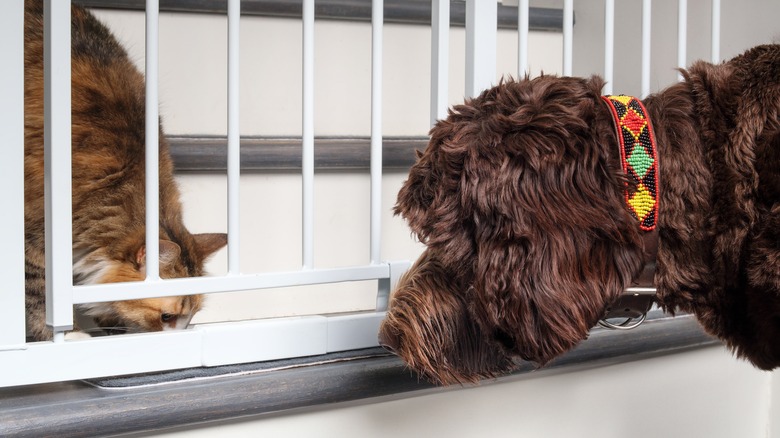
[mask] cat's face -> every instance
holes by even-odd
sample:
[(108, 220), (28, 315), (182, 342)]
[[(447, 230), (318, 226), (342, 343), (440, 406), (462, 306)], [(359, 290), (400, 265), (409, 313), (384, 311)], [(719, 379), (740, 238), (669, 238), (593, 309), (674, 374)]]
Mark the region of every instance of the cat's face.
[(201, 309), (203, 299), (201, 295), (193, 295), (189, 296), (181, 296), (143, 299), (91, 304), (86, 305), (82, 308), (87, 315), (92, 316), (98, 328), (107, 333), (112, 334), (132, 333), (183, 329), (187, 327), (195, 313)]
[[(98, 329), (110, 334), (131, 333), (183, 329), (187, 327), (195, 313), (201, 309), (203, 301), (203, 295), (189, 295), (86, 304), (78, 306), (85, 315), (92, 317)], [(226, 244), (226, 234), (195, 234), (186, 249), (171, 241), (160, 240), (159, 250), (160, 256), (159, 272), (161, 278), (166, 279), (199, 276), (203, 274), (203, 263), (207, 258)], [(82, 277), (96, 280), (93, 283), (110, 283), (143, 281), (146, 276), (146, 253), (144, 245), (140, 243), (132, 256), (117, 260), (104, 261), (88, 264), (101, 267), (99, 273)], [(78, 267), (84, 263), (76, 263)]]

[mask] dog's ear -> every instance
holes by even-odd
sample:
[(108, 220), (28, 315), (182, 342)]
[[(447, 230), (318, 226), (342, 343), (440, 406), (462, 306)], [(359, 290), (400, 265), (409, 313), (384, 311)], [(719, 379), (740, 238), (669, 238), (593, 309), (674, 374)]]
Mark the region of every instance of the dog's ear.
[(421, 241), (438, 252), (441, 262), (448, 267), (460, 266), (464, 269), (470, 269), (462, 263), (468, 264), (473, 254), (473, 246), (470, 240), (471, 228), (461, 204), (464, 160), (468, 155), (470, 140), (464, 137), (464, 126), (473, 115), (471, 108), (467, 104), (453, 107), (447, 119), (439, 121), (430, 132), (431, 138), (425, 152), (417, 152), (418, 158), (416, 163), (410, 170), (409, 175), (399, 192), (394, 212), (402, 216), (408, 223), (411, 229)]
[(614, 302), (630, 283), (632, 275), (640, 264), (639, 253), (610, 242), (589, 239), (584, 233), (569, 230), (558, 235), (539, 239), (532, 244), (529, 239), (511, 243), (499, 241), (484, 242), (479, 245), (474, 287), (479, 299), (472, 300), (473, 312), (485, 332), (491, 333), (507, 352), (541, 365), (568, 351), (587, 338), (590, 329), (604, 316), (607, 306)]
[(587, 337), (589, 330), (603, 315), (605, 310), (630, 283), (642, 262), (638, 227), (624, 206), (622, 173), (615, 157), (619, 153), (610, 114), (599, 98), (602, 81), (595, 79), (541, 77), (530, 81), (507, 84), (471, 104), (479, 114), (470, 124), (479, 126), (461, 137), (470, 145), (463, 163), (460, 199), (461, 217), (471, 226), (475, 258), (472, 264), (475, 293), (470, 305), (484, 332), (493, 334), (508, 350), (528, 360), (543, 363), (568, 350)]
[[(417, 161), (410, 170), (409, 176), (399, 192), (394, 212), (403, 217), (422, 242), (430, 245), (453, 240), (452, 230), (465, 226), (461, 204), (469, 202), (468, 194), (461, 193), (466, 178), (492, 177), (489, 175), (464, 174), (474, 162), (482, 158), (473, 152), (483, 153), (485, 146), (496, 146), (502, 143), (502, 133), (524, 129), (528, 117), (535, 118), (543, 113), (540, 109), (527, 105), (527, 101), (533, 99), (532, 87), (521, 93), (504, 92), (507, 90), (521, 90), (520, 84), (527, 84), (532, 81), (513, 82), (510, 78), (498, 86), (487, 90), (480, 96), (452, 108), (447, 118), (436, 123), (430, 132), (430, 141), (424, 152), (417, 151)], [(605, 81), (596, 75), (585, 82), (580, 81), (580, 89), (598, 97)], [(498, 99), (508, 100), (507, 104), (516, 106), (517, 114), (497, 114), (495, 104)], [(485, 116), (490, 116), (491, 125), (484, 126)], [(544, 135), (544, 132), (537, 131), (534, 135)], [(459, 252), (461, 257), (466, 255)]]
[(431, 168), (431, 157), (435, 152), (430, 151), (434, 146), (429, 146), (426, 154), (416, 150), (417, 162), (411, 169), (408, 177), (399, 192), (394, 209), (394, 213), (406, 219), (413, 231), (423, 240), (428, 226), (428, 213), (432, 204), (436, 188), (435, 176)]

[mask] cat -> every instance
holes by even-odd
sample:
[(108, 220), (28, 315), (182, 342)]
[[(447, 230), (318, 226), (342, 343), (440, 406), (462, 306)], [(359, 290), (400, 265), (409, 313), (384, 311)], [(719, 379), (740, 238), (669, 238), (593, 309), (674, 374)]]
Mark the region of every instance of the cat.
[[(72, 165), (73, 283), (78, 285), (143, 280), (145, 276), (145, 97), (144, 78), (131, 62), (126, 52), (107, 28), (85, 9), (72, 5)], [(41, 0), (25, 0), (25, 236), (27, 336), (29, 340), (39, 341), (52, 339), (52, 330), (45, 325), (43, 105), (43, 6)], [(159, 271), (162, 278), (194, 277), (203, 275), (203, 264), (207, 258), (228, 243), (226, 233), (192, 234), (183, 225), (180, 197), (166, 140), (160, 125), (159, 175), (160, 235), (159, 248)], [(129, 332), (155, 331), (186, 327), (194, 313), (202, 307), (203, 296), (190, 295), (78, 305), (79, 310), (92, 318), (97, 326)]]

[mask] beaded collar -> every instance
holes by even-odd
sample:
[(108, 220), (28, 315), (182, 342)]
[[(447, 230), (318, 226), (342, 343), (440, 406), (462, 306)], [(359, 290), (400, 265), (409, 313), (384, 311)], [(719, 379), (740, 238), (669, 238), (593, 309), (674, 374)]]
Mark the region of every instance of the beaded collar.
[(634, 97), (622, 95), (601, 96), (608, 105), (614, 118), (620, 146), (621, 159), (623, 170), (630, 180), (625, 189), (625, 202), (632, 214), (639, 222), (639, 227), (645, 231), (653, 231), (656, 226), (658, 211), (658, 176), (657, 172), (658, 164), (656, 143), (651, 123), (646, 110), (640, 100)]

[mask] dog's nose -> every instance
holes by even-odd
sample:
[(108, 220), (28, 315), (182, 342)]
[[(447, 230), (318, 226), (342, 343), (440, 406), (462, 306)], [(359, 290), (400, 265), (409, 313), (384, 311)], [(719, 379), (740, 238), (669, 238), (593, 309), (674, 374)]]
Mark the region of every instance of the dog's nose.
[(396, 354), (398, 348), (400, 343), (397, 335), (391, 330), (387, 330), (384, 325), (379, 330), (378, 339), (379, 345), (381, 346), (390, 352)]

